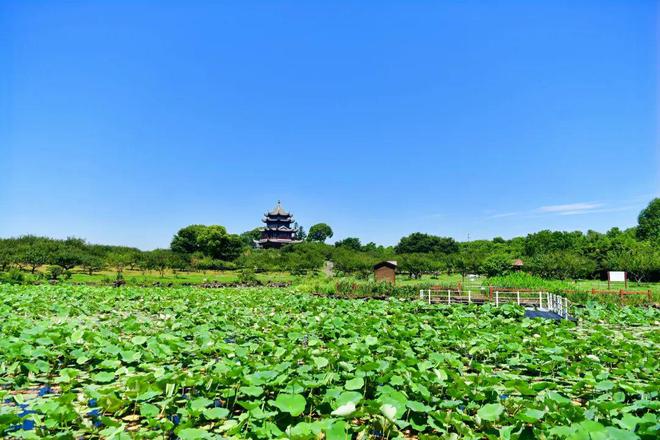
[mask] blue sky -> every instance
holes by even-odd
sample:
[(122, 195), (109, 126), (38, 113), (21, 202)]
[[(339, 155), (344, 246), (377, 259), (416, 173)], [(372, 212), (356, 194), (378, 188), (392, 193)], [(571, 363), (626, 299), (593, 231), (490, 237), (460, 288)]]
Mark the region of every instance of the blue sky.
[(93, 2), (0, 1), (0, 237), (31, 233), (58, 237), (79, 236), (93, 242), (132, 245), (147, 249), (166, 246), (177, 229), (191, 223), (221, 224), (236, 233), (259, 226), (262, 213), (280, 199), (305, 227), (324, 220), (335, 229), (335, 238), (353, 236), (383, 244), (395, 244), (401, 236), (417, 231), (464, 239), (519, 236), (542, 229), (581, 230), (633, 226), (639, 211), (660, 191), (658, 139), (658, 9), (655, 1), (321, 2), (262, 1), (206, 2), (97, 1)]

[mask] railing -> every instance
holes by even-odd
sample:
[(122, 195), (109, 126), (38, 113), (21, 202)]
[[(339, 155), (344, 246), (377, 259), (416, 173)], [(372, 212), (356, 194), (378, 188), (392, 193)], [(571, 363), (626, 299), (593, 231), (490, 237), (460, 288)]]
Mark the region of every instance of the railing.
[(431, 304), (481, 304), (490, 303), (498, 306), (501, 304), (513, 303), (529, 309), (535, 309), (553, 312), (566, 320), (569, 316), (570, 301), (565, 297), (547, 292), (524, 290), (516, 290), (506, 289), (502, 290), (491, 288), (487, 291), (484, 287), (476, 291), (469, 290), (435, 289), (424, 289), (420, 290), (420, 299)]

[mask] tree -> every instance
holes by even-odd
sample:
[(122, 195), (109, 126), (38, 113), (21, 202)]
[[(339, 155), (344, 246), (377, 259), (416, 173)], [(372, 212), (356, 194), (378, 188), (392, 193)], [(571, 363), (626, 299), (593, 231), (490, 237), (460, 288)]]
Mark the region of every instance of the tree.
[(638, 283), (651, 276), (660, 272), (660, 252), (657, 247), (652, 246), (649, 242), (636, 242), (627, 249), (615, 251), (608, 255), (607, 262), (609, 269), (616, 270), (624, 270)]
[(646, 208), (641, 211), (638, 218), (637, 237), (641, 240), (648, 240), (656, 246), (660, 246), (660, 198), (655, 198), (650, 202)]
[(459, 250), (458, 245), (453, 238), (435, 236), (419, 232), (415, 232), (406, 237), (401, 238), (398, 244), (395, 248), (396, 254), (413, 253), (432, 253), (449, 254), (457, 252)]
[(10, 239), (0, 239), (0, 271), (6, 271), (16, 258), (15, 253), (15, 245), (14, 240)]
[(106, 255), (106, 261), (108, 265), (114, 268), (116, 272), (118, 277), (123, 273), (124, 268), (128, 266), (131, 260), (131, 256), (128, 252), (120, 250), (114, 250)]
[(306, 240), (307, 236), (307, 234), (302, 226), (300, 225), (296, 222), (293, 223), (293, 228), (295, 231), (295, 239), (298, 240), (302, 241)]
[(512, 262), (511, 257), (505, 254), (492, 254), (485, 258), (482, 264), (482, 271), (486, 273), (489, 277), (505, 275), (511, 270), (512, 266)]
[(145, 253), (145, 257), (146, 267), (153, 270), (157, 270), (160, 274), (163, 278), (165, 270), (169, 267), (172, 267), (173, 259), (174, 255), (172, 251), (167, 249), (157, 249)]
[(104, 266), (104, 262), (103, 258), (97, 255), (88, 252), (82, 255), (81, 266), (89, 275), (93, 275), (94, 272), (101, 270)]
[(360, 251), (362, 248), (361, 242), (360, 242), (359, 238), (353, 237), (348, 237), (335, 243), (335, 247), (342, 247), (356, 251)]
[(575, 231), (571, 232), (543, 230), (533, 234), (529, 234), (525, 239), (525, 255), (532, 256), (561, 251), (575, 251), (579, 249), (583, 243), (585, 238), (581, 231)]
[(179, 230), (173, 238), (170, 246), (171, 250), (178, 253), (189, 254), (193, 254), (193, 253), (201, 250), (201, 247), (199, 239), (199, 235), (206, 230), (207, 226), (195, 224), (197, 225), (190, 225)]
[(425, 273), (429, 273), (439, 268), (439, 264), (431, 259), (428, 254), (406, 254), (401, 256), (399, 266), (402, 271), (408, 272), (411, 278), (420, 278)]
[(173, 252), (184, 255), (190, 255), (199, 252), (213, 259), (229, 261), (236, 259), (240, 254), (248, 237), (255, 233), (256, 230), (250, 231), (248, 235), (243, 237), (232, 234), (228, 234), (225, 227), (218, 225), (204, 226), (206, 225), (191, 225), (178, 231), (174, 237), (170, 247)]
[(368, 276), (372, 269), (373, 265), (376, 261), (371, 257), (364, 253), (353, 252), (349, 249), (340, 247), (336, 249), (332, 256), (332, 260), (335, 265), (335, 269), (347, 273), (355, 273), (363, 277)]
[(219, 225), (214, 225), (206, 227), (200, 232), (197, 239), (199, 244), (200, 250), (206, 255), (219, 260), (231, 261), (236, 259), (241, 253), (243, 246), (243, 241), (238, 235), (228, 234), (225, 228)]
[(79, 249), (75, 247), (64, 244), (58, 246), (54, 254), (50, 255), (49, 262), (52, 264), (59, 266), (66, 271), (71, 269), (76, 266), (81, 264), (83, 260), (83, 252)]
[(241, 239), (245, 245), (245, 246), (255, 248), (255, 241), (260, 239), (261, 237), (262, 228), (257, 227), (251, 230), (244, 232), (240, 235)]
[(19, 262), (24, 264), (30, 268), (30, 272), (34, 274), (37, 268), (47, 263), (49, 256), (49, 250), (46, 244), (42, 242), (34, 242), (36, 243), (24, 245), (19, 252), (18, 257)]
[(333, 232), (330, 226), (325, 223), (318, 223), (309, 228), (309, 232), (307, 238), (308, 241), (323, 242), (327, 239), (333, 237)]

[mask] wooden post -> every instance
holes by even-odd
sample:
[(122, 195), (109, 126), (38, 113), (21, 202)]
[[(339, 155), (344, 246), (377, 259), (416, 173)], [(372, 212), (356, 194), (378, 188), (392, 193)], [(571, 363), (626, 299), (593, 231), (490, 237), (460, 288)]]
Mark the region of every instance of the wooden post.
[(650, 303), (652, 299), (652, 293), (650, 289), (647, 292), (647, 298)]
[(621, 288), (619, 292), (620, 294), (620, 301), (622, 305), (624, 302), (624, 290), (622, 289)]
[(593, 296), (595, 294), (595, 290), (592, 286), (591, 292)]
[(489, 286), (489, 302), (492, 302), (493, 292), (493, 286)]

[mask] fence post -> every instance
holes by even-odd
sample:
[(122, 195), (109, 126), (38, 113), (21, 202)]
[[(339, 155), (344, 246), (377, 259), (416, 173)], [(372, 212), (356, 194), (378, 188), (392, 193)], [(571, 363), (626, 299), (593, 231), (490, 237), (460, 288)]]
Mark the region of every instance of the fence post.
[(451, 304), (451, 291), (452, 290), (448, 289), (448, 304)]
[(650, 303), (652, 299), (652, 293), (650, 289), (647, 292), (647, 298)]
[(468, 290), (468, 303), (471, 304), (471, 290)]
[(495, 301), (497, 307), (499, 304), (499, 291), (495, 291)]
[(568, 311), (568, 299), (566, 298), (564, 298), (564, 318), (567, 319), (569, 314)]
[(596, 294), (595, 293), (595, 289), (593, 287), (591, 290), (592, 295)]
[(520, 293), (521, 292), (517, 291), (517, 304), (520, 305)]
[(431, 303), (431, 289), (429, 289), (428, 292), (428, 302), (430, 306)]
[(492, 301), (493, 295), (493, 286), (489, 286), (489, 302)]
[(538, 306), (540, 310), (542, 307), (542, 292), (538, 292), (539, 296), (539, 306)]
[(620, 296), (620, 301), (622, 305), (624, 302), (624, 292), (623, 294), (624, 290), (622, 288), (619, 292)]

